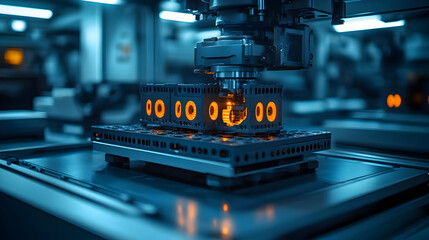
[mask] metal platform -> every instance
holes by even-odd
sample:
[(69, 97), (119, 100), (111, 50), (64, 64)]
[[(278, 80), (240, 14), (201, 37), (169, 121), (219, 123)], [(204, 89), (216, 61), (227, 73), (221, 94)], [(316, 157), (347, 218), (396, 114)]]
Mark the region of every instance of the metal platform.
[(151, 129), (136, 125), (130, 126), (117, 125), (119, 126), (97, 126), (92, 128), (92, 137), (94, 149), (111, 155), (125, 157), (206, 174), (230, 178), (254, 174), (264, 170), (281, 168), (303, 162), (302, 155), (331, 148), (330, 134), (329, 132), (283, 131), (275, 135), (262, 135), (254, 137), (247, 137), (229, 134), (205, 134), (155, 128)]
[(42, 112), (31, 111), (27, 110), (10, 110), (8, 111), (0, 111), (0, 141), (9, 141), (15, 139), (43, 139), (44, 133), (44, 129), (46, 125), (46, 114)]
[[(393, 167), (387, 164), (373, 164), (339, 157), (317, 156), (319, 166), (316, 172), (250, 187), (228, 190), (206, 188), (144, 173), (145, 163), (141, 161), (132, 161), (126, 169), (109, 166), (105, 161), (105, 153), (89, 150), (46, 153), (42, 156), (34, 157), (27, 156), (9, 165), (0, 159), (0, 183), (0, 191), (55, 217), (103, 238), (114, 238), (139, 239), (143, 238), (178, 239), (186, 238), (193, 239), (256, 239), (315, 238), (321, 236), (334, 236), (338, 239), (356, 239), (364, 236), (368, 238), (388, 238), (394, 236), (412, 236), (410, 229), (422, 229), (421, 223), (427, 221), (429, 202), (427, 197), (417, 205), (409, 205), (409, 201), (427, 193), (428, 171), (399, 167)], [(25, 225), (25, 231), (14, 232), (14, 236), (35, 233), (53, 232), (52, 225), (36, 224), (41, 221), (33, 215), (27, 215), (32, 224)], [(22, 218), (18, 215), (4, 213), (3, 229), (22, 229)], [(355, 231), (354, 224), (365, 224), (368, 230), (363, 232)], [(411, 221), (398, 221), (397, 216)], [(372, 230), (371, 226), (377, 226), (382, 229)], [(401, 214), (395, 214), (398, 209)], [(33, 235), (26, 235), (27, 239)]]

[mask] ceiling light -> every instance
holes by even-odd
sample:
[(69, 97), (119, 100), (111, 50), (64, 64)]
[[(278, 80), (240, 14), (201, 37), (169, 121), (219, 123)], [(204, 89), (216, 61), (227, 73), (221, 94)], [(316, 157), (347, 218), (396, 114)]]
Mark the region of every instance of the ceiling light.
[(376, 29), (387, 28), (404, 26), (406, 21), (402, 20), (390, 22), (386, 22), (382, 21), (380, 15), (375, 15), (377, 16), (358, 17), (354, 18), (348, 18), (344, 19), (344, 24), (340, 25), (334, 25), (333, 28), (338, 32), (343, 32), (358, 31)]
[(158, 14), (161, 19), (168, 20), (184, 22), (196, 22), (195, 17), (193, 14), (187, 13), (178, 12), (168, 11), (162, 11)]
[(46, 19), (50, 19), (54, 13), (50, 10), (46, 9), (42, 9), (25, 7), (6, 5), (0, 4), (0, 14), (10, 15), (28, 17), (39, 18)]
[(83, 0), (81, 1), (87, 2), (91, 2), (105, 4), (118, 5), (123, 3), (123, 0)]
[(27, 29), (27, 25), (26, 21), (22, 20), (12, 20), (11, 23), (11, 29), (16, 32), (23, 32)]

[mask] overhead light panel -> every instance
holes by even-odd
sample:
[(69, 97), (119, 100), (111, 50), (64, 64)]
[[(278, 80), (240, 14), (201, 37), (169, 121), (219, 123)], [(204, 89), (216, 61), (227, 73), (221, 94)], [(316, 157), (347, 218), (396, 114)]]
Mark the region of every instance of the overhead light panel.
[(11, 23), (11, 29), (16, 32), (24, 32), (27, 28), (27, 22), (24, 20), (12, 20)]
[(333, 26), (336, 32), (346, 32), (357, 31), (368, 30), (386, 28), (397, 27), (404, 26), (406, 21), (402, 20), (390, 22), (385, 22), (381, 20), (381, 16), (377, 15), (373, 16), (360, 17), (344, 19), (344, 24), (340, 25), (335, 25)]
[(196, 22), (195, 17), (193, 14), (187, 13), (178, 12), (168, 11), (162, 11), (158, 14), (161, 19), (174, 21), (185, 22)]
[(38, 18), (45, 19), (49, 19), (52, 17), (53, 13), (51, 10), (47, 9), (42, 9), (26, 7), (7, 5), (0, 4), (0, 14), (10, 15), (28, 17)]
[(105, 4), (118, 5), (123, 3), (123, 0), (83, 0), (81, 1), (87, 2), (91, 2)]

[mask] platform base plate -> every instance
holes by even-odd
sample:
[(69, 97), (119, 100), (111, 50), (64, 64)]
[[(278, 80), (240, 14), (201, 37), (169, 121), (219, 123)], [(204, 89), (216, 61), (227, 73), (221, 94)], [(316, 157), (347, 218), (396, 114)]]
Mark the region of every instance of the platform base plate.
[[(272, 135), (268, 134), (249, 137), (231, 134), (204, 134), (197, 132), (186, 132), (182, 130), (174, 129), (148, 128), (135, 125), (131, 126), (97, 126), (92, 128), (93, 149), (114, 156), (118, 156), (181, 169), (199, 173), (227, 178), (235, 178), (254, 174), (263, 171), (281, 168), (286, 166), (305, 163), (307, 156), (314, 152), (329, 149), (331, 144), (331, 134), (327, 132), (283, 131), (278, 134)], [(123, 161), (122, 158), (117, 157), (118, 161)]]
[[(252, 174), (229, 178), (210, 174), (206, 174), (163, 165), (149, 162), (141, 161), (145, 162), (144, 168), (142, 169), (145, 173), (195, 185), (205, 186), (217, 188), (229, 188), (246, 187), (270, 182), (302, 174), (315, 172), (315, 170), (318, 166), (318, 162), (314, 157), (304, 158), (304, 156), (299, 156), (291, 159), (284, 159), (284, 164), (278, 166), (273, 168), (263, 169)], [(130, 164), (130, 159), (126, 157), (109, 154), (105, 154), (105, 161), (111, 166), (123, 168), (129, 168)]]

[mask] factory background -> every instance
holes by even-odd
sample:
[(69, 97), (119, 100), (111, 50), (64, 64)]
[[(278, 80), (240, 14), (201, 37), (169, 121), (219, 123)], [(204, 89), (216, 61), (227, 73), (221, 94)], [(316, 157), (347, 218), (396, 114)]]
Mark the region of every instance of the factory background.
[[(83, 184), (88, 180), (98, 182), (110, 171), (95, 160), (105, 156), (97, 152), (93, 157), (90, 141), (92, 125), (138, 123), (141, 116), (140, 83), (178, 83), (189, 84), (214, 82), (210, 75), (194, 73), (194, 47), (204, 39), (221, 36), (213, 18), (197, 22), (194, 15), (185, 9), (184, 1), (170, 0), (157, 1), (117, 0), (74, 0), (54, 1), (6, 0), (0, 2), (0, 156), (5, 165), (25, 159), (35, 168), (56, 158), (80, 161), (97, 169), (99, 174), (83, 179), (85, 171), (79, 172), (80, 167), (64, 167), (64, 176), (75, 177)], [(363, 181), (361, 185), (350, 187), (349, 192), (365, 190), (376, 192), (391, 191), (373, 202), (387, 201), (391, 206), (365, 208), (370, 214), (337, 224), (322, 230), (315, 228), (315, 236), (335, 237), (356, 236), (357, 232), (370, 229), (371, 222), (376, 226), (384, 226), (377, 237), (395, 237), (413, 236), (417, 239), (429, 235), (428, 213), (429, 199), (425, 186), (429, 163), (429, 7), (425, 1), (391, 1), (392, 6), (381, 6), (380, 14), (346, 19), (344, 25), (331, 25), (331, 19), (323, 18), (305, 21), (312, 29), (313, 57), (311, 69), (262, 72), (261, 82), (282, 84), (282, 119), (285, 130), (321, 130), (332, 132), (332, 150), (320, 153), (319, 157), (351, 161), (346, 164), (334, 162), (320, 163), (322, 176), (329, 176), (317, 185), (321, 188), (336, 181)], [(61, 225), (53, 234), (69, 233), (73, 236), (116, 238), (120, 236), (127, 236), (124, 229), (108, 231), (98, 223), (57, 216), (38, 203), (0, 187), (2, 201), (13, 206), (10, 210), (1, 203), (0, 211), (2, 226), (10, 214), (16, 215), (10, 223), (16, 224), (25, 216)], [(155, 195), (162, 191), (165, 196), (160, 202), (175, 201), (171, 210), (172, 218), (151, 221), (146, 227), (154, 225), (152, 236), (162, 233), (169, 236), (198, 238), (206, 229), (194, 218), (199, 205), (212, 204), (188, 192), (184, 198), (181, 192), (163, 185), (163, 180), (152, 185), (159, 190), (147, 189), (149, 195)], [(222, 202), (226, 193), (204, 192), (218, 201), (220, 217), (209, 218), (208, 210), (197, 215), (220, 231), (219, 235), (208, 235), (208, 238), (239, 238), (247, 235), (237, 230), (245, 222), (246, 214), (236, 219), (223, 215), (232, 206)], [(267, 197), (247, 202), (248, 206), (237, 204), (243, 198), (251, 199), (254, 194), (245, 191), (235, 194), (231, 201), (238, 208), (254, 209), (261, 226), (270, 226), (284, 209), (276, 210), (278, 201), (267, 199), (278, 193), (274, 190)], [(384, 179), (374, 179), (374, 183), (364, 181), (392, 168), (406, 169)], [(304, 184), (312, 181), (307, 178), (291, 196), (300, 196), (306, 191), (316, 191)], [(119, 192), (127, 184), (109, 179), (106, 181)], [(50, 238), (57, 236), (31, 227), (29, 232)], [(0, 172), (0, 185), (11, 184), (7, 174)], [(349, 211), (354, 213), (362, 203), (357, 196)], [(32, 206), (29, 210), (12, 201), (12, 197)], [(6, 239), (12, 239), (15, 234), (0, 227)], [(300, 236), (302, 229), (298, 227), (285, 236)], [(393, 218), (413, 219), (406, 223), (391, 222)], [(132, 184), (125, 195), (140, 191)], [(393, 196), (400, 194), (408, 195), (397, 202)], [(151, 187), (149, 180), (140, 180), (140, 184)], [(392, 185), (381, 187), (382, 181), (391, 181)], [(325, 199), (327, 210), (335, 204)], [(335, 191), (323, 197), (335, 199)], [(24, 233), (15, 233), (21, 238), (31, 236)], [(141, 233), (133, 227), (128, 233)], [(260, 234), (270, 228), (259, 227)], [(355, 1), (365, 5), (372, 1)], [(42, 223), (37, 223), (37, 228), (43, 228)], [(54, 199), (41, 200), (56, 203)], [(43, 213), (34, 213), (38, 207)], [(414, 180), (415, 184), (405, 185)], [(25, 226), (32, 224), (24, 221)]]

